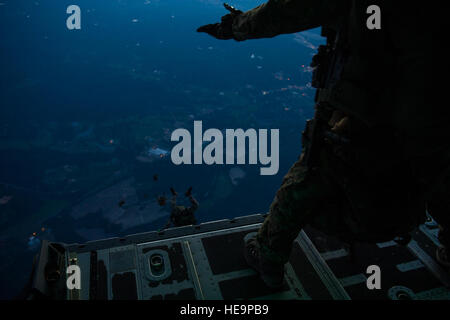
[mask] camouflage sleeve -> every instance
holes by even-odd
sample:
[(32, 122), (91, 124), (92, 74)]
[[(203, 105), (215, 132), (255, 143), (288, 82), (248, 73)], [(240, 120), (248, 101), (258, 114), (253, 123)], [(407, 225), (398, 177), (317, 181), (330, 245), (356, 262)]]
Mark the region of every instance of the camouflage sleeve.
[(240, 40), (263, 38), (269, 38), (281, 34), (293, 33), (302, 31), (320, 26), (341, 12), (341, 9), (345, 8), (347, 0), (342, 1), (328, 0), (269, 0), (269, 1), (255, 8), (244, 13), (235, 19), (233, 23), (233, 32), (235, 39)]

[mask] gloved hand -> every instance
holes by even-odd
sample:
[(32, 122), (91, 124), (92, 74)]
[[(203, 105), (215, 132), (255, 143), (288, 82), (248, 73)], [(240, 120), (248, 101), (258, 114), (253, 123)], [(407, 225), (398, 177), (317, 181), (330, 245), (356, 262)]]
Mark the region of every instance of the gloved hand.
[(351, 122), (349, 116), (348, 116), (344, 113), (342, 111), (336, 110), (333, 113), (332, 118), (330, 119), (328, 124), (332, 127), (331, 131), (337, 134), (341, 135), (348, 134), (350, 129)]
[(236, 9), (228, 4), (224, 3), (224, 8), (230, 12), (230, 13), (222, 17), (220, 23), (210, 24), (202, 26), (197, 29), (197, 32), (204, 32), (218, 39), (223, 40), (234, 39), (233, 35), (232, 26), (235, 18), (244, 12)]

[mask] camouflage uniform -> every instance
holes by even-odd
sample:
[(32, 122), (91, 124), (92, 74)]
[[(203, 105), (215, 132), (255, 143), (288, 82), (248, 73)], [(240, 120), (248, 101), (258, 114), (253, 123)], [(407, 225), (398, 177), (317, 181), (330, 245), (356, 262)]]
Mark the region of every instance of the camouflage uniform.
[[(324, 34), (339, 35), (339, 40), (331, 44), (333, 51), (317, 68), (333, 60), (334, 64), (326, 75), (327, 81), (317, 84), (316, 107), (327, 131), (351, 143), (337, 143), (335, 139), (322, 138), (313, 166), (307, 163), (305, 153), (312, 143), (305, 133), (304, 152), (285, 177), (270, 209), (270, 213), (258, 233), (258, 241), (264, 256), (271, 260), (283, 263), (288, 259), (292, 243), (306, 223), (350, 241), (383, 241), (407, 233), (424, 220), (426, 207), (446, 231), (450, 225), (450, 176), (449, 172), (450, 156), (449, 138), (446, 127), (447, 120), (436, 105), (430, 105), (427, 83), (431, 78), (430, 63), (431, 33), (419, 22), (424, 21), (426, 14), (422, 8), (410, 3), (406, 4), (395, 1), (270, 0), (254, 9), (240, 14), (233, 20), (232, 33), (234, 39), (240, 41), (251, 39), (273, 37), (280, 34), (297, 32), (321, 26)], [(381, 8), (382, 30), (369, 30), (366, 26), (367, 8), (374, 3)], [(442, 232), (442, 240), (450, 244), (448, 233)]]

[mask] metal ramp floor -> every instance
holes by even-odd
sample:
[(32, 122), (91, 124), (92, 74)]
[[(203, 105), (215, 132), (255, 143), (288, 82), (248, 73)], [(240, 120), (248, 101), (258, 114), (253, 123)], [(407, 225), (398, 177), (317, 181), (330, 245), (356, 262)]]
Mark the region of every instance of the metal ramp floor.
[[(264, 285), (257, 274), (248, 267), (243, 257), (243, 239), (246, 234), (257, 230), (264, 219), (264, 215), (254, 215), (228, 220), (224, 220), (198, 225), (133, 235), (123, 238), (116, 238), (71, 245), (60, 244), (63, 253), (58, 266), (64, 275), (67, 265), (76, 264), (81, 268), (81, 289), (68, 290), (59, 285), (59, 291), (51, 288), (57, 284), (43, 281), (46, 265), (46, 251), (53, 243), (44, 243), (41, 252), (41, 257), (35, 276), (35, 288), (55, 299), (84, 300), (171, 300), (175, 299), (188, 300), (276, 299), (291, 300), (406, 299), (450, 299), (449, 274), (434, 261), (434, 251), (438, 243), (436, 235), (437, 225), (431, 220), (416, 231), (412, 240), (406, 247), (393, 242), (358, 246), (351, 256), (345, 246), (311, 229), (303, 230), (296, 239), (289, 263), (285, 266), (285, 280), (282, 289), (273, 290)], [(373, 264), (380, 266), (382, 285), (381, 290), (369, 290), (366, 285), (366, 267)]]

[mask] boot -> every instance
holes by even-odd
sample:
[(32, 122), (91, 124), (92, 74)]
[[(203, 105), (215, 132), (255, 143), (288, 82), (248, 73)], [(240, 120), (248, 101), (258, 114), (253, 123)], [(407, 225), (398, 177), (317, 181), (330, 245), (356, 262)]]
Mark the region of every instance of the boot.
[(247, 234), (244, 239), (245, 245), (244, 252), (244, 256), (249, 266), (259, 273), (260, 277), (268, 287), (275, 289), (282, 287), (283, 283), (284, 275), (284, 264), (276, 263), (264, 258), (261, 254), (260, 246), (256, 237), (257, 232)]

